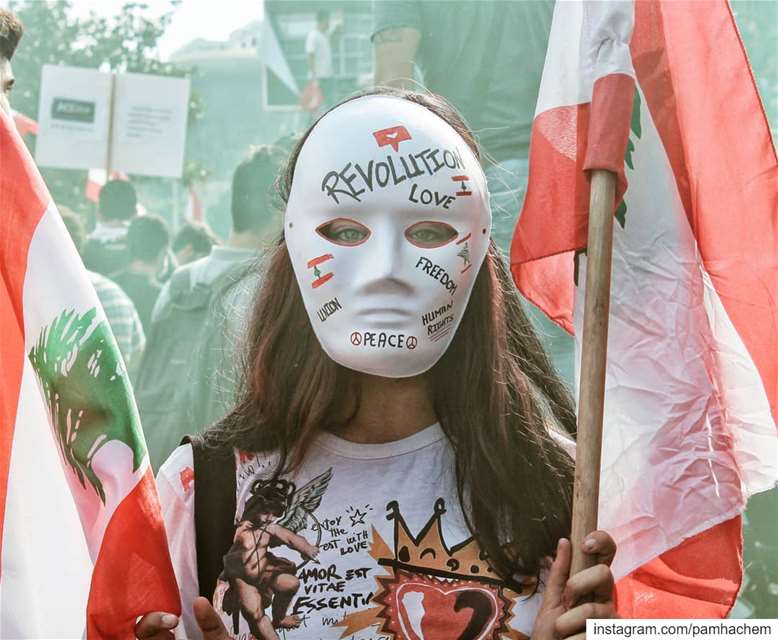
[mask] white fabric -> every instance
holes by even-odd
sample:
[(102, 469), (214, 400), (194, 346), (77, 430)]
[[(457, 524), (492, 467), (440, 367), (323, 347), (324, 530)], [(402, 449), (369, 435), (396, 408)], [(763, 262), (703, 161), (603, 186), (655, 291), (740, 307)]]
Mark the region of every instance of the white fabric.
[[(312, 502), (297, 533), (309, 544), (319, 547), (318, 563), (309, 562), (295, 571), (300, 583), (287, 612), (305, 618), (301, 629), (284, 631), (286, 640), (333, 640), (345, 637), (355, 640), (370, 640), (380, 637), (379, 624), (429, 627), (432, 637), (459, 637), (463, 626), (476, 614), (469, 604), (457, 614), (452, 608), (457, 594), (465, 590), (490, 613), (483, 618), (484, 632), (478, 638), (497, 637), (486, 631), (496, 629), (502, 617), (496, 611), (503, 604), (513, 616), (505, 624), (529, 636), (541, 599), (541, 591), (529, 598), (519, 597), (500, 585), (478, 581), (488, 574), (479, 559), (477, 545), (467, 546), (472, 537), (466, 527), (456, 494), (453, 451), (438, 424), (401, 440), (384, 444), (356, 444), (327, 433), (318, 435), (302, 467), (292, 478), (297, 496), (305, 495), (307, 484), (317, 480), (322, 490), (320, 504)], [(176, 637), (201, 638), (192, 616), (190, 603), (198, 593), (194, 533), (194, 488), (191, 446), (179, 447), (159, 471), (158, 484), (173, 561), (185, 611)], [(236, 456), (237, 490), (237, 525), (255, 481), (267, 478), (276, 460), (275, 456), (242, 456)], [(404, 587), (405, 595), (394, 601), (401, 615), (380, 609), (379, 578), (384, 578), (384, 591), (397, 588), (390, 565), (401, 560), (412, 581)], [(268, 549), (274, 556), (288, 558), (299, 565), (304, 559), (286, 543)], [(219, 611), (226, 583), (218, 583), (214, 603)], [(239, 637), (246, 638), (250, 627), (241, 617)], [(572, 442), (554, 434), (570, 452)], [(224, 615), (225, 626), (233, 633), (231, 617)], [(416, 547), (408, 537), (419, 538), (427, 531)], [(441, 527), (438, 536), (436, 505)], [(401, 548), (408, 541), (408, 556)], [(255, 527), (254, 536), (261, 535), (261, 529)], [(396, 637), (423, 637), (416, 634)]]
[[(599, 514), (599, 525), (611, 533), (619, 546), (612, 568), (617, 579), (694, 535), (741, 513), (749, 495), (773, 487), (778, 476), (778, 442), (765, 390), (755, 366), (729, 318), (705, 270), (678, 193), (669, 161), (642, 92), (639, 93), (641, 138), (633, 134), (632, 169), (626, 168), (629, 187), (625, 195), (625, 225), (614, 224), (613, 253)], [(577, 287), (575, 317), (579, 368), (585, 288)], [(579, 264), (579, 283), (585, 282), (586, 260), (583, 256)]]
[[(23, 293), (25, 340), (25, 348), (28, 354), (43, 331), (65, 310), (83, 313), (94, 307), (97, 311), (96, 320), (107, 320), (93, 286), (59, 214), (54, 204), (50, 203), (33, 236), (28, 251), (28, 264)], [(92, 467), (103, 483), (106, 494), (104, 502), (90, 485), (81, 481), (68, 466), (66, 473), (72, 495), (80, 511), (85, 534), (91, 557), (96, 562), (105, 530), (116, 509), (143, 476), (149, 463), (147, 458), (133, 471), (131, 449), (118, 440), (112, 440), (97, 450), (92, 460)], [(123, 369), (116, 374), (127, 376)], [(127, 410), (135, 410), (134, 405)]]
[(546, 111), (559, 107), (586, 103), (591, 101), (594, 84), (598, 79), (610, 74), (625, 74), (634, 78), (635, 74), (629, 50), (629, 45), (634, 24), (634, 3), (630, 0), (568, 0), (555, 3), (553, 19), (535, 113), (536, 116)]
[(314, 70), (316, 78), (329, 78), (333, 76), (333, 71), (331, 45), (327, 36), (316, 28), (308, 33), (306, 40), (305, 49), (306, 55), (314, 54)]
[(2, 578), (0, 582), (0, 638), (81, 638), (85, 627), (85, 613), (92, 571), (92, 566), (75, 503), (71, 495), (56, 442), (52, 436), (47, 407), (42, 399), (36, 377), (29, 360), (25, 358), (8, 478), (6, 508), (3, 521), (2, 552)]
[(264, 19), (261, 26), (261, 55), (262, 63), (266, 68), (271, 70), (295, 95), (299, 95), (300, 91), (293, 74), (289, 66), (285, 55), (279, 43), (270, 20)]
[[(356, 371), (388, 377), (405, 377), (420, 374), (432, 367), (445, 352), (462, 318), (471, 290), (488, 248), (491, 219), (486, 181), (478, 159), (452, 126), (423, 106), (392, 96), (366, 96), (345, 103), (326, 115), (313, 129), (298, 157), (285, 220), (285, 237), (303, 300), (315, 333), (323, 349), (335, 361)], [(328, 224), (361, 229), (368, 234), (362, 241), (349, 245), (327, 236)]]

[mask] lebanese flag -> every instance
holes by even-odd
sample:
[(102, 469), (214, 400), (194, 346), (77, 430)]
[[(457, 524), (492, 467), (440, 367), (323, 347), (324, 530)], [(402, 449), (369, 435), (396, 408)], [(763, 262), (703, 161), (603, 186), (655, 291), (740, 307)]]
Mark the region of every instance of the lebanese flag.
[(585, 250), (589, 195), (587, 169), (604, 168), (619, 172), (613, 255), (599, 523), (615, 537), (619, 549), (612, 568), (617, 579), (618, 611), (625, 617), (725, 617), (735, 601), (742, 577), (742, 537), (740, 517), (749, 496), (774, 487), (778, 474), (778, 165), (766, 119), (728, 3), (645, 0), (638, 2), (557, 2), (531, 141), (529, 186), (510, 252), (513, 276), (519, 289), (560, 325), (581, 336), (586, 261)]
[(0, 637), (26, 637), (89, 638), (132, 638), (136, 617), (153, 610), (180, 611), (179, 597), (167, 547), (157, 494), (127, 374), (115, 341), (83, 265), (44, 184), (9, 116), (0, 110), (0, 348)]

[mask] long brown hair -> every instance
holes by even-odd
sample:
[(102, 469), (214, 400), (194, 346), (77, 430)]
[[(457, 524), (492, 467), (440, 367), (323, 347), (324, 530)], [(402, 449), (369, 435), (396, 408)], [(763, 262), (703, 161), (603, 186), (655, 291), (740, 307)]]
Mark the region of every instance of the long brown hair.
[[(467, 523), (496, 570), (508, 581), (514, 573), (537, 574), (541, 557), (553, 553), (558, 538), (569, 535), (574, 464), (547, 431), (553, 425), (575, 436), (575, 416), (569, 393), (554, 372), (526, 316), (500, 252), (492, 243), (477, 278), (461, 323), (446, 353), (430, 372), (437, 416), (455, 452), (457, 485)], [(297, 285), (287, 249), (282, 239), (268, 257), (247, 336), (243, 382), (236, 408), (205, 434), (207, 443), (250, 451), (279, 451), (278, 475), (299, 466), (316, 431), (340, 428), (350, 419), (342, 409), (358, 407), (359, 397), (354, 372), (334, 362), (323, 351), (314, 334)], [(449, 123), (479, 156), (478, 145), (459, 114), (445, 100), (433, 94), (381, 89), (369, 93), (392, 94), (422, 105)], [(298, 154), (308, 136), (304, 135), (295, 148), (277, 185), (284, 203), (288, 200)]]

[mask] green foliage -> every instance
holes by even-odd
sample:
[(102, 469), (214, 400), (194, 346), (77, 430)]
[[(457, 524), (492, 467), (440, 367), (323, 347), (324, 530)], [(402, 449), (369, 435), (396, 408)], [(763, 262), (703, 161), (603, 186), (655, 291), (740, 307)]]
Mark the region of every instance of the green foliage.
[(115, 440), (123, 442), (133, 453), (133, 472), (138, 469), (146, 452), (126, 373), (110, 329), (105, 320), (98, 320), (93, 308), (81, 315), (72, 310), (62, 312), (51, 325), (44, 329), (29, 354), (30, 361), (39, 379), (63, 457), (76, 474), (83, 487), (87, 480), (104, 503), (105, 497), (102, 481), (93, 468), (93, 460), (98, 451), (109, 442)]
[(25, 34), (15, 55), (13, 62), (17, 83), (12, 99), (14, 108), (35, 118), (37, 114), (41, 72), (44, 64), (58, 64), (117, 71), (125, 71), (163, 75), (185, 75), (182, 71), (160, 61), (157, 52), (158, 43), (170, 22), (173, 10), (181, 0), (168, 0), (168, 11), (157, 17), (149, 14), (149, 5), (137, 2), (127, 2), (117, 14), (108, 19), (92, 13), (86, 18), (79, 18), (74, 13), (71, 0), (56, 0), (52, 2), (40, 2), (36, 0), (13, 0), (9, 6), (25, 25)]
[[(182, 0), (165, 0), (163, 14), (151, 13), (149, 5), (141, 2), (126, 2), (116, 14), (108, 18), (91, 13), (85, 18), (76, 16), (71, 0), (56, 0), (45, 2), (38, 0), (11, 0), (9, 7), (25, 24), (25, 33), (12, 62), (17, 82), (11, 98), (13, 108), (37, 120), (42, 67), (46, 64), (66, 65), (120, 72), (130, 72), (177, 76), (187, 75), (190, 71), (159, 61), (158, 44), (172, 18), (173, 12)], [(69, 206), (74, 209), (83, 209), (86, 171), (43, 169), (42, 173), (55, 201)], [(194, 122), (203, 114), (204, 106), (199, 96), (193, 93), (189, 104), (189, 123)], [(34, 139), (29, 139), (28, 144), (34, 145)]]
[[(630, 134), (625, 155), (625, 163), (632, 171), (634, 168), (632, 158), (632, 154), (635, 149), (635, 144), (633, 140), (633, 136), (640, 140), (642, 133), (642, 128), (640, 120), (640, 112), (641, 104), (639, 91), (636, 89), (634, 95), (630, 126)], [(625, 200), (623, 198), (615, 213), (615, 218), (621, 227), (625, 229), (627, 208)]]

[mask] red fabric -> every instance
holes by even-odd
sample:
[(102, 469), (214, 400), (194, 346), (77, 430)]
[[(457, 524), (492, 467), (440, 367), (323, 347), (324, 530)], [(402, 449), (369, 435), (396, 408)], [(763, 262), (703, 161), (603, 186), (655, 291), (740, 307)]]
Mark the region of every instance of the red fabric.
[(722, 0), (700, 10), (695, 2), (636, 2), (636, 23), (631, 48), (636, 74), (670, 161), (689, 222), (696, 237), (704, 265), (729, 316), (755, 364), (764, 383), (774, 419), (778, 422), (778, 207), (778, 161), (769, 131), (769, 127), (729, 5)]
[(302, 92), (299, 99), (299, 105), (305, 110), (311, 113), (315, 113), (321, 107), (324, 102), (324, 96), (317, 80), (313, 79), (307, 83)]
[(0, 550), (2, 546), (9, 469), (25, 353), (22, 296), (27, 264), (28, 249), (35, 230), (46, 209), (48, 197), (45, 187), (26, 148), (9, 116), (0, 109), (0, 337), (0, 438)]
[(98, 557), (94, 567), (87, 609), (87, 640), (102, 638), (135, 638), (134, 628), (137, 617), (152, 611), (164, 611), (180, 615), (181, 607), (163, 525), (159, 517), (160, 507), (151, 470), (147, 469), (142, 479), (116, 509), (106, 529)]
[[(530, 172), (524, 207), (512, 241), (511, 254), (511, 268), (515, 282), (524, 295), (567, 331), (572, 332), (574, 249), (586, 247), (589, 203), (589, 184), (587, 170), (601, 168), (617, 172), (616, 202), (620, 201), (627, 187), (624, 171), (624, 155), (627, 144), (635, 83), (629, 76), (614, 74), (599, 79), (594, 86), (592, 103), (558, 107), (539, 114), (533, 124), (530, 148)], [(549, 216), (553, 216), (553, 223), (549, 224)], [(540, 260), (552, 256), (554, 260)]]
[(198, 194), (194, 188), (189, 188), (190, 206), (190, 219), (195, 222), (203, 222), (203, 211), (202, 202)]
[(618, 582), (616, 586), (619, 615), (628, 618), (725, 618), (734, 603), (742, 580), (742, 535), (741, 518), (737, 516), (689, 539), (646, 564)]
[(32, 134), (37, 135), (39, 130), (38, 123), (31, 118), (19, 112), (13, 111), (13, 119), (16, 127), (20, 134), (20, 135), (24, 136), (31, 133)]
[[(728, 314), (758, 368), (772, 407), (773, 416), (778, 418), (778, 194), (778, 164), (765, 117), (729, 6), (723, 1), (709, 4), (703, 12), (695, 2), (648, 0), (635, 3), (635, 26), (631, 49), (636, 75), (668, 155), (689, 223), (697, 239), (703, 262)], [(571, 324), (573, 296), (571, 249), (583, 247), (587, 193), (582, 193), (583, 179), (577, 158), (584, 148), (579, 137), (586, 122), (583, 106), (564, 107), (539, 115), (533, 128), (530, 179), (525, 207), (514, 238), (511, 257), (514, 277), (521, 290), (569, 330)], [(619, 612), (627, 617), (725, 617), (735, 600), (742, 574), (740, 517), (701, 533), (636, 570), (617, 584)], [(575, 140), (573, 148), (564, 148), (558, 141)], [(562, 193), (548, 195), (541, 192), (555, 188)], [(551, 254), (553, 259), (530, 262)], [(544, 174), (556, 171), (556, 179)]]
[(627, 147), (635, 88), (635, 83), (632, 77), (621, 74), (611, 74), (595, 81), (590, 109), (589, 129), (586, 141), (586, 148), (584, 166), (584, 170), (605, 169), (617, 174), (616, 202), (620, 201), (627, 187), (624, 166), (624, 158)]
[(84, 195), (86, 200), (97, 203), (99, 199), (99, 193), (102, 186), (100, 183), (90, 179), (87, 174), (87, 180), (86, 182)]

